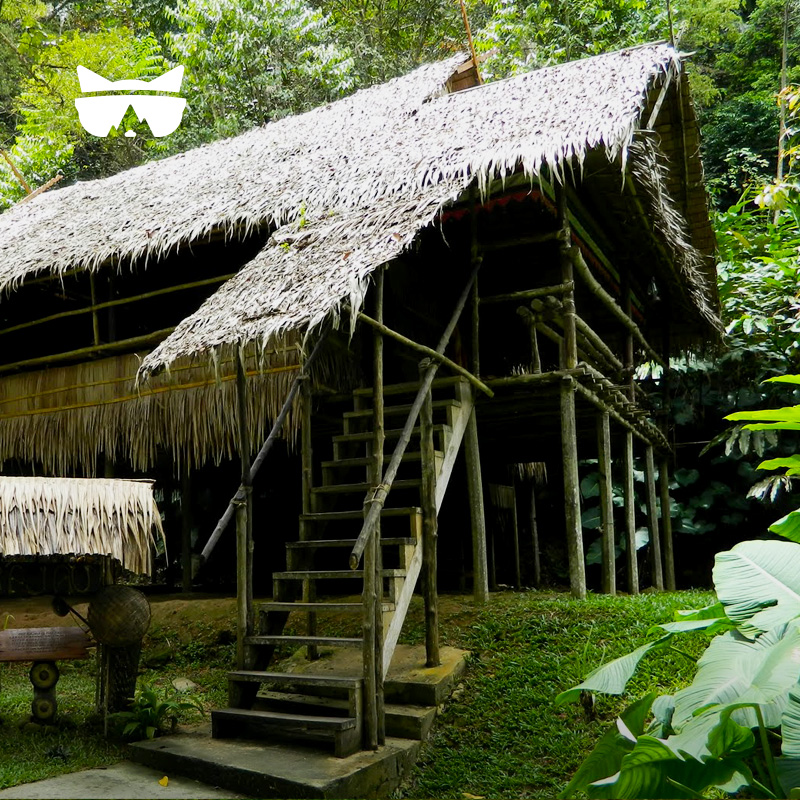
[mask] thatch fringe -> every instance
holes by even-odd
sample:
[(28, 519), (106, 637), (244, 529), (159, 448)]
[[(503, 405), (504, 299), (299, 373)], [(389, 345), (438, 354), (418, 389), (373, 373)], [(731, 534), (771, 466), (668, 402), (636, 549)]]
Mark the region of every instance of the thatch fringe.
[(646, 209), (656, 231), (660, 236), (673, 263), (677, 266), (697, 310), (704, 321), (711, 329), (721, 333), (722, 323), (715, 310), (717, 293), (716, 282), (705, 262), (707, 258), (693, 246), (686, 221), (666, 189), (668, 168), (666, 158), (653, 137), (642, 131), (633, 140), (629, 149), (629, 164), (631, 173), (637, 184), (645, 190)]
[(0, 552), (3, 556), (58, 555), (108, 555), (118, 560), (125, 569), (142, 574), (151, 573), (154, 535), (164, 536), (160, 515), (153, 498), (152, 483), (148, 481), (14, 477), (0, 477)]
[[(153, 379), (146, 387), (135, 387), (135, 375), (143, 356), (132, 354), (65, 367), (59, 367), (0, 379), (0, 463), (16, 458), (38, 465), (48, 475), (97, 474), (100, 453), (110, 460), (124, 462), (139, 471), (150, 470), (163, 450), (170, 454), (177, 474), (210, 461), (216, 463), (235, 456), (238, 425), (234, 354), (218, 361), (216, 373), (205, 363), (177, 362), (170, 371)], [(251, 347), (244, 360), (248, 378), (248, 416), (252, 449), (257, 449), (272, 426), (301, 362), (299, 336), (290, 334), (280, 346), (256, 354)], [(339, 388), (349, 388), (348, 374), (335, 352), (328, 352), (318, 360), (313, 375), (315, 380)], [(284, 437), (294, 444), (300, 420), (294, 408), (284, 429)]]

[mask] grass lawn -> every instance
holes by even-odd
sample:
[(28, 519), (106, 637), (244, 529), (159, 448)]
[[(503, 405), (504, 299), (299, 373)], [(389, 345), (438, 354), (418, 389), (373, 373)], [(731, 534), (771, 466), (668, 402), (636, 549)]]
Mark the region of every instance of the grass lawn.
[[(442, 797), (554, 797), (626, 700), (598, 697), (595, 720), (588, 720), (581, 706), (553, 707), (555, 694), (581, 681), (590, 669), (643, 643), (650, 625), (671, 619), (673, 609), (697, 607), (711, 602), (712, 594), (699, 592), (609, 598), (594, 596), (583, 602), (558, 594), (508, 592), (493, 595), (489, 604), (478, 610), (466, 596), (442, 596), (440, 606), (442, 643), (464, 648), (471, 653), (466, 679), (442, 711), (432, 740), (425, 745), (415, 773), (400, 794), (403, 798)], [(26, 725), (33, 693), (27, 675), (29, 665), (0, 664), (0, 788), (80, 769), (113, 763), (125, 757), (125, 745), (105, 740), (94, 713), (94, 659), (84, 662), (64, 662), (57, 689), (60, 723), (55, 729)], [(235, 605), (233, 598), (172, 595), (152, 598), (153, 624), (144, 644), (142, 679), (168, 691), (174, 678), (188, 678), (199, 686), (196, 695), (207, 709), (227, 705), (225, 671), (233, 666)], [(648, 655), (631, 687), (631, 697), (652, 689), (670, 692), (688, 683), (693, 673), (693, 662), (682, 656)], [(421, 599), (415, 598), (401, 641), (422, 643), (424, 632)], [(17, 626), (52, 625), (64, 622), (20, 613), (36, 601), (14, 601)], [(684, 650), (696, 657), (707, 642), (700, 634), (681, 643)]]
[[(433, 738), (426, 744), (411, 782), (405, 787), (404, 797), (465, 798), (470, 795), (489, 798), (553, 797), (560, 791), (617, 713), (630, 699), (653, 689), (667, 694), (689, 683), (694, 673), (694, 663), (682, 655), (647, 655), (630, 687), (629, 699), (598, 697), (595, 720), (589, 720), (579, 704), (554, 708), (553, 699), (561, 691), (580, 682), (591, 669), (644, 643), (651, 624), (670, 620), (674, 609), (700, 607), (713, 601), (713, 594), (705, 592), (682, 592), (671, 594), (646, 594), (634, 597), (592, 597), (580, 602), (566, 596), (531, 593), (494, 595), (490, 605), (478, 613), (469, 625), (456, 627), (444, 622), (445, 642), (468, 649), (472, 654), (466, 683), (441, 714)], [(683, 639), (682, 649), (697, 658), (708, 642), (701, 634)]]

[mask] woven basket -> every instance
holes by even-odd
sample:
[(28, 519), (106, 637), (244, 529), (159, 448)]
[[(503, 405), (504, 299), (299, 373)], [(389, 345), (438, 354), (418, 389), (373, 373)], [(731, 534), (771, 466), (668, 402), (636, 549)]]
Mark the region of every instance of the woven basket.
[(109, 585), (100, 590), (91, 601), (88, 611), (88, 622), (95, 639), (103, 644), (118, 647), (139, 644), (150, 626), (151, 612), (149, 602), (143, 593), (129, 586)]

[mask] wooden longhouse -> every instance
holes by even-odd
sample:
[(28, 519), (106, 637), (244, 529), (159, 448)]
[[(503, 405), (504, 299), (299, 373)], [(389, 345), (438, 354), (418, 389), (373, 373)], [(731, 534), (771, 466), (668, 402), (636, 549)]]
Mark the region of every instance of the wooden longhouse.
[[(112, 177), (49, 192), (0, 215), (0, 334), (5, 344), (0, 372), (0, 457), (7, 471), (37, 469), (52, 475), (177, 472), (186, 500), (197, 472), (238, 454), (240, 489), (210, 539), (206, 530), (198, 547), (207, 558), (235, 516), (239, 597), (238, 671), (231, 673), (231, 709), (215, 714), (215, 733), (223, 736), (243, 719), (286, 731), (289, 716), (251, 711), (258, 685), (287, 679), (266, 671), (291, 613), (308, 627), (295, 641), (314, 659), (320, 646), (339, 643), (363, 648), (363, 679), (344, 680), (350, 711), (332, 734), (339, 755), (383, 741), (382, 686), (415, 586), (425, 595), (428, 663), (437, 662), (437, 579), (454, 561), (471, 574), (475, 597), (485, 599), (490, 581), (483, 480), (515, 465), (546, 464), (559, 511), (548, 523), (564, 531), (572, 594), (586, 595), (578, 461), (597, 458), (602, 519), (602, 591), (616, 591), (612, 469), (624, 486), (627, 591), (639, 592), (633, 458), (645, 461), (652, 585), (674, 589), (674, 561), (668, 506), (669, 434), (636, 385), (635, 368), (651, 361), (668, 371), (670, 358), (718, 340), (719, 326), (711, 232), (698, 152), (698, 132), (680, 55), (656, 43), (540, 70), (496, 83), (475, 86), (475, 70), (459, 56), (313, 111)], [(266, 506), (254, 498), (253, 478), (280, 431), (300, 452), (298, 500)], [(323, 629), (329, 610), (360, 614), (361, 634), (338, 642)], [(285, 543), (286, 561), (255, 570), (259, 548)], [(330, 735), (331, 725), (300, 719), (306, 734)], [(351, 594), (363, 588), (361, 604), (330, 600), (339, 589)], [(255, 609), (252, 595), (268, 593), (272, 578), (273, 600)], [(303, 679), (311, 687), (336, 680), (312, 675)], [(509, 551), (519, 583), (519, 545)], [(290, 531), (283, 506), (300, 517)], [(184, 535), (186, 584), (191, 542)]]

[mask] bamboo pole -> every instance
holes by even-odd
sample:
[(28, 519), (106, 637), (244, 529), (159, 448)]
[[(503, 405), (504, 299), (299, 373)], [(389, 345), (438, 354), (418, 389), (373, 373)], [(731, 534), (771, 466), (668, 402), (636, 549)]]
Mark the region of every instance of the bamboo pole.
[(663, 533), (665, 576), (666, 590), (671, 591), (676, 591), (676, 583), (670, 500), (669, 491), (669, 464), (668, 459), (665, 455), (661, 460), (659, 466), (660, 500), (660, 508)]
[[(379, 516), (374, 527), (373, 536), (375, 540), (375, 581), (374, 588), (375, 642), (376, 686), (375, 690), (377, 719), (377, 740), (379, 745), (385, 744), (385, 709), (383, 671), (383, 623), (382, 604), (383, 594), (381, 528), (381, 520)], [(384, 417), (384, 344), (383, 335), (375, 330), (373, 356), (373, 451), (371, 483), (376, 487), (380, 481), (384, 455), (385, 430)], [(384, 313), (384, 292), (385, 268), (381, 266), (376, 273), (375, 310), (375, 320), (383, 325)]]
[(85, 314), (92, 314), (96, 326), (97, 312), (106, 309), (176, 292), (199, 287), (215, 283), (221, 283), (233, 277), (236, 273), (229, 274), (184, 284), (171, 286), (134, 296), (97, 303), (95, 301), (95, 284), (94, 273), (89, 272), (91, 305), (78, 309), (73, 309), (17, 324), (0, 330), (0, 335), (14, 332), (54, 321), (68, 318)]
[(623, 490), (625, 521), (627, 578), (628, 592), (633, 595), (639, 593), (639, 579), (635, 532), (636, 532), (635, 512), (633, 434), (626, 430), (624, 439), (623, 478)]
[[(96, 301), (96, 296), (95, 277), (93, 273), (89, 273), (90, 293), (90, 297), (93, 310), (92, 311), (93, 343), (95, 345), (100, 345), (99, 322), (97, 312), (94, 308)], [(31, 323), (23, 323), (22, 327), (27, 327), (37, 322)], [(19, 329), (20, 325), (15, 327)]]
[(363, 643), (364, 711), (364, 736), (366, 749), (378, 750), (378, 719), (377, 696), (378, 671), (381, 667), (376, 660), (376, 641), (377, 637), (375, 627), (377, 610), (376, 605), (376, 552), (378, 544), (377, 539), (374, 535), (370, 535), (365, 544), (364, 550), (363, 589), (362, 600), (364, 611), (362, 627)]
[(659, 531), (657, 497), (654, 457), (652, 445), (647, 444), (645, 450), (646, 502), (650, 540), (651, 573), (654, 588), (659, 591), (663, 591), (664, 587), (663, 569)]
[[(570, 244), (571, 238), (565, 188), (559, 184), (555, 184), (555, 192), (559, 223), (561, 231), (560, 248), (561, 274), (562, 284), (574, 284), (573, 277), (573, 264), (570, 254)], [(576, 310), (573, 290), (564, 293), (562, 303), (565, 360), (560, 366), (567, 369), (571, 369), (577, 366)]]
[(531, 536), (533, 552), (533, 569), (534, 587), (539, 588), (541, 584), (541, 563), (539, 542), (537, 512), (536, 501), (536, 484), (535, 479), (530, 481), (530, 500), (531, 504), (530, 509), (530, 514)]
[(663, 361), (661, 357), (650, 345), (635, 322), (626, 314), (616, 301), (600, 284), (593, 276), (578, 247), (567, 247), (573, 266), (591, 293), (595, 295), (630, 334), (636, 338), (642, 348), (652, 360), (663, 366)]
[[(368, 538), (379, 516), (400, 466), (401, 461), (412, 435), (425, 395), (432, 385), (438, 366), (438, 362), (432, 361), (420, 386), (390, 461), (384, 473), (382, 482), (369, 499), (370, 508), (350, 556), (350, 569), (357, 569)], [(465, 306), (481, 264), (479, 260), (473, 267), (471, 274), (459, 298), (446, 328), (437, 346), (437, 353), (443, 352), (447, 345)]]
[(512, 492), (512, 503), (511, 507), (512, 527), (512, 539), (515, 576), (515, 588), (521, 589), (522, 585), (520, 548), (516, 496), (516, 488), (513, 481), (511, 486)]
[(583, 319), (576, 315), (575, 322), (578, 333), (584, 336), (587, 340), (602, 356), (610, 365), (620, 371), (624, 369), (623, 361), (619, 360), (610, 348), (605, 343), (602, 339)]
[(182, 548), (181, 554), (182, 568), (182, 592), (192, 592), (192, 564), (191, 541), (192, 522), (191, 505), (191, 476), (189, 468), (182, 472), (180, 497), (181, 513), (181, 526)]
[(587, 593), (583, 544), (580, 514), (580, 492), (578, 466), (577, 437), (575, 410), (575, 388), (573, 379), (566, 378), (560, 384), (561, 433), (563, 473), (565, 501), (565, 518), (571, 593), (575, 598), (585, 598)]
[(246, 637), (252, 634), (252, 581), (249, 527), (252, 505), (252, 485), (250, 479), (250, 450), (247, 421), (246, 381), (241, 363), (237, 360), (238, 446), (241, 464), (241, 484), (244, 491), (236, 510), (237, 576), (237, 669), (245, 669), (248, 665)]
[[(309, 380), (304, 380), (300, 385), (301, 433), (301, 499), (303, 515), (313, 512), (313, 462), (312, 439), (312, 394)], [(302, 581), (302, 602), (311, 604), (316, 598), (316, 586), (312, 580), (306, 579)], [(313, 637), (317, 632), (317, 614), (309, 609), (306, 616), (306, 628), (308, 636)], [(309, 644), (306, 649), (307, 660), (316, 660), (319, 656), (317, 645)], [(301, 519), (299, 529), (299, 537), (302, 541), (308, 538), (307, 524)], [(307, 569), (311, 566), (304, 564), (302, 568)]]
[(480, 304), (483, 305), (495, 304), (505, 302), (523, 302), (542, 297), (567, 294), (574, 290), (574, 282), (569, 282), (556, 285), (498, 295), (487, 296), (480, 298)]
[(489, 593), (488, 580), (487, 546), (484, 503), (476, 413), (473, 407), (465, 432), (464, 445), (471, 519), (473, 562), (473, 594), (475, 602), (481, 604), (487, 602)]
[(380, 323), (362, 312), (358, 312), (357, 318), (384, 334), (409, 347), (447, 366), (460, 375), (466, 378), (469, 382), (488, 396), (493, 397), (493, 391), (478, 378), (467, 370), (438, 351), (414, 341)]
[(611, 456), (610, 417), (607, 412), (600, 412), (597, 417), (598, 460), (601, 520), (602, 572), (601, 586), (604, 593), (612, 595), (616, 595), (616, 564), (614, 524), (613, 513), (613, 486)]
[[(278, 436), (289, 413), (302, 382), (307, 379), (310, 373), (310, 368), (321, 349), (326, 334), (322, 334), (311, 353), (304, 363), (290, 389), (283, 406), (274, 423), (269, 435), (252, 464), (249, 477), (251, 484)], [(201, 554), (201, 565), (205, 563), (213, 550), (222, 533), (233, 517), (236, 506), (244, 488), (241, 484), (208, 540)]]
[(508, 239), (498, 242), (479, 244), (480, 251), (485, 252), (489, 252), (496, 251), (513, 247), (525, 246), (557, 240), (561, 237), (561, 230), (556, 230), (532, 235)]
[(134, 350), (138, 348), (160, 343), (165, 338), (176, 329), (171, 327), (140, 336), (118, 341), (114, 341), (96, 346), (90, 346), (71, 351), (33, 358), (7, 364), (0, 365), (0, 373), (10, 372), (16, 369), (53, 364), (105, 352), (112, 352), (116, 350)]
[[(422, 478), (421, 495), (423, 518), (423, 590), (425, 618), (426, 667), (437, 667), (440, 663), (438, 625), (437, 570), (437, 523), (435, 457), (434, 452), (432, 395), (429, 391), (423, 404), (420, 415), (420, 441)], [(424, 361), (420, 363), (421, 374), (428, 367)]]

